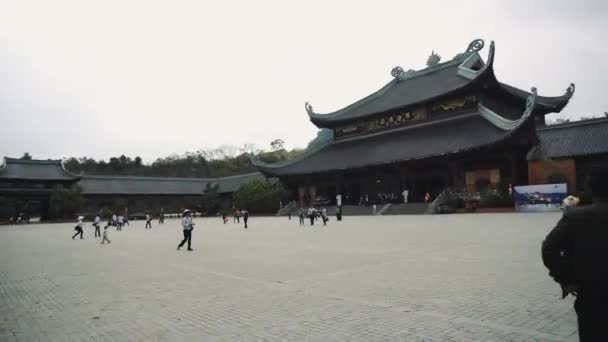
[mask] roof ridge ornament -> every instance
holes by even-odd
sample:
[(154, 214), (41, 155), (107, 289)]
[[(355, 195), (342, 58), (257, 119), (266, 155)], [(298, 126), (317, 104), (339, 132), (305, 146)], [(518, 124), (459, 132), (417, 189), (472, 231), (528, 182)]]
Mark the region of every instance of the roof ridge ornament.
[(572, 82), (566, 90), (566, 95), (570, 97), (574, 94), (575, 88), (575, 84), (573, 83)]
[(308, 114), (311, 115), (309, 114), (314, 114), (313, 108), (311, 104), (309, 102), (305, 102), (305, 108)]
[(395, 66), (391, 71), (391, 76), (394, 76), (392, 77), (397, 78), (403, 74), (404, 72), (403, 68), (399, 66)]
[(468, 46), (466, 52), (468, 53), (472, 53), (480, 51), (484, 47), (485, 43), (483, 39), (474, 39)]
[(427, 59), (426, 65), (429, 67), (433, 67), (438, 65), (441, 59), (441, 56), (432, 50), (432, 52), (430, 56)]

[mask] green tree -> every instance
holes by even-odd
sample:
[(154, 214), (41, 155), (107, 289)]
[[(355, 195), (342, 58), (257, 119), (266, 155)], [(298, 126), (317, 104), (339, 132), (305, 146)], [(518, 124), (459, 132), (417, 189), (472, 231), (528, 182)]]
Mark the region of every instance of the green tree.
[(26, 151), (20, 159), (23, 160), (32, 160), (32, 156), (27, 152)]
[(258, 213), (276, 213), (279, 208), (279, 203), (282, 201), (286, 203), (287, 192), (280, 182), (258, 181), (253, 181), (242, 186), (233, 196), (236, 207), (246, 209), (251, 212)]
[(77, 185), (70, 188), (65, 188), (57, 185), (51, 192), (49, 202), (49, 217), (54, 219), (73, 218), (76, 212), (81, 206), (83, 202), (83, 198), (81, 192), (81, 190)]

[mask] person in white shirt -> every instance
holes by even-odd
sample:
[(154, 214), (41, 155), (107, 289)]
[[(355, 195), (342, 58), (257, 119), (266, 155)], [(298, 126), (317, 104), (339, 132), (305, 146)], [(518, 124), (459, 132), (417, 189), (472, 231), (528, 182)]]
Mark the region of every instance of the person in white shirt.
[(122, 230), (122, 226), (123, 226), (124, 219), (123, 215), (119, 215), (118, 217), (118, 221), (117, 230)]
[(95, 228), (95, 233), (94, 231), (95, 238), (100, 237), (101, 237), (100, 230), (101, 219), (99, 215), (99, 214), (95, 217), (93, 225)]
[(113, 214), (112, 217), (112, 225), (115, 226), (117, 225), (117, 218), (116, 214)]
[(151, 221), (152, 219), (150, 214), (148, 212), (146, 215), (146, 222), (145, 229), (150, 229), (152, 228)]
[(182, 220), (183, 234), (184, 238), (178, 246), (176, 250), (180, 250), (183, 245), (187, 242), (188, 244), (188, 251), (192, 251), (191, 245), (191, 241), (192, 231), (194, 223), (193, 223), (191, 215), (191, 211), (189, 209), (185, 209), (182, 215)]
[(316, 211), (313, 207), (309, 207), (308, 211), (308, 215), (310, 220), (310, 224), (311, 226), (314, 225), (315, 215), (316, 217)]
[(326, 225), (328, 220), (327, 211), (328, 210), (324, 207), (321, 212), (322, 217), (323, 225)]
[(80, 235), (80, 239), (83, 239), (83, 230), (82, 225), (83, 227), (83, 221), (84, 217), (79, 215), (77, 224), (75, 228), (76, 232), (72, 237), (73, 240), (77, 235)]
[(107, 224), (104, 228), (103, 238), (102, 239), (101, 244), (109, 243), (112, 242), (108, 239), (109, 233)]
[(408, 203), (408, 199), (409, 191), (408, 189), (404, 189), (402, 193), (403, 197), (403, 199), (404, 203)]

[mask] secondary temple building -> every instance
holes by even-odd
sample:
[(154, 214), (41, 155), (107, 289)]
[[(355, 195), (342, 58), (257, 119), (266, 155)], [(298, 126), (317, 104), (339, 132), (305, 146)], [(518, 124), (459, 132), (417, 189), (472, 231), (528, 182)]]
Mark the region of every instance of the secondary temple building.
[(5, 157), (0, 167), (0, 222), (21, 213), (31, 217), (45, 217), (49, 210), (51, 192), (57, 187), (69, 188), (75, 185), (79, 186), (84, 202), (79, 212), (88, 215), (93, 215), (103, 208), (129, 208), (129, 212), (134, 215), (142, 215), (148, 211), (154, 213), (164, 208), (167, 213), (174, 212), (180, 208), (196, 208), (200, 206), (201, 198), (208, 186), (213, 187), (217, 185), (219, 194), (226, 207), (231, 205), (232, 194), (244, 184), (253, 181), (266, 179), (261, 173), (257, 172), (234, 176), (215, 178), (138, 177), (132, 176), (102, 176), (74, 174), (66, 170), (61, 160), (25, 160)]
[[(560, 126), (545, 126), (545, 115), (560, 112), (573, 96), (575, 88), (571, 83), (563, 95), (552, 97), (539, 95), (535, 87), (527, 91), (499, 82), (494, 72), (495, 44), (490, 42), (485, 61), (480, 54), (485, 42), (479, 39), (470, 43), (465, 51), (443, 64), (434, 52), (427, 61), (427, 68), (416, 71), (395, 67), (391, 72), (392, 80), (378, 91), (340, 110), (326, 114), (318, 114), (308, 102), (305, 107), (311, 122), (322, 130), (317, 140), (301, 157), (281, 163), (271, 164), (254, 161), (259, 170), (267, 176), (280, 177), (302, 206), (322, 194), (335, 203), (336, 194), (342, 195), (343, 204), (357, 204), (363, 198), (375, 199), (378, 194), (390, 194), (401, 197), (407, 188), (409, 201), (422, 201), (428, 191), (433, 198), (448, 186), (474, 192), (483, 187), (499, 188), (504, 186), (546, 182), (551, 175), (546, 175), (548, 167), (566, 177), (572, 192), (577, 186), (576, 159), (587, 160), (608, 155), (608, 123), (604, 120)], [(553, 163), (545, 163), (544, 159), (555, 159)]]

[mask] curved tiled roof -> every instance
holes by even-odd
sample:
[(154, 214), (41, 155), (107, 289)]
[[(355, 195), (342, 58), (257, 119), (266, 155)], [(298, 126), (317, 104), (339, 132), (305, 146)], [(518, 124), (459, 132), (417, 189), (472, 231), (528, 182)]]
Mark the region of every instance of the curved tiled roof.
[(372, 134), (366, 137), (346, 139), (334, 142), (317, 152), (300, 159), (295, 160), (291, 163), (283, 163), (280, 167), (259, 163), (255, 166), (263, 173), (274, 176), (299, 175), (357, 168), (404, 161), (436, 157), (469, 151), (499, 143), (511, 136), (531, 118), (534, 105), (533, 100), (521, 119), (513, 121), (513, 125), (504, 125), (504, 117), (502, 124), (499, 120), (490, 117), (497, 114), (487, 111), (482, 112), (477, 110), (448, 119), (439, 121), (414, 125), (389, 132)]
[(229, 193), (237, 191), (244, 184), (256, 180), (264, 180), (265, 178), (260, 172), (246, 174), (226, 177), (214, 178), (189, 178), (167, 177), (148, 177), (126, 176), (105, 176), (85, 175), (79, 183), (83, 194), (88, 195), (94, 194), (100, 195), (201, 195), (206, 188), (207, 184), (211, 186), (218, 185), (220, 193)]
[(602, 118), (549, 126), (538, 129), (537, 134), (540, 142), (530, 150), (527, 155), (527, 160), (536, 160), (571, 157), (586, 155), (603, 154), (608, 154), (608, 118)]
[[(319, 127), (330, 127), (336, 124), (353, 120), (375, 114), (406, 107), (433, 100), (450, 94), (468, 87), (475, 87), (475, 81), (481, 79), (487, 80), (500, 90), (523, 101), (532, 94), (525, 91), (497, 81), (494, 74), (493, 65), (495, 47), (493, 41), (490, 45), (487, 61), (485, 65), (477, 51), (468, 51), (458, 55), (452, 60), (417, 71), (405, 72), (406, 77), (396, 77), (379, 90), (360, 100), (344, 108), (331, 113), (321, 114), (314, 112), (311, 106), (307, 103), (306, 107), (310, 120)], [(537, 100), (537, 111), (542, 114), (561, 111), (571, 98), (574, 91), (573, 83), (563, 96), (553, 97), (539, 96)], [(471, 62), (479, 62), (483, 65), (480, 70), (476, 71), (469, 69)]]
[(67, 171), (64, 166), (62, 160), (27, 160), (5, 157), (2, 165), (0, 168), (0, 179), (29, 180), (60, 181), (74, 181), (80, 179), (80, 176)]

